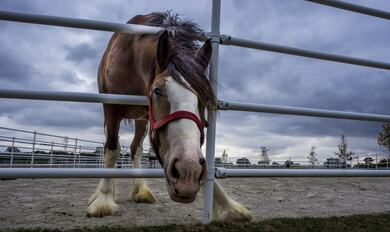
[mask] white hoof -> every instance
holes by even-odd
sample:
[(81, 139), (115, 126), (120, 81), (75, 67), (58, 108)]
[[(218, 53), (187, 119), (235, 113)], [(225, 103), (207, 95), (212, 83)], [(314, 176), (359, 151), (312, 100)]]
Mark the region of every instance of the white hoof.
[(148, 203), (152, 204), (156, 202), (157, 201), (155, 196), (153, 193), (146, 184), (138, 184), (140, 185), (135, 185), (131, 195), (130, 197), (130, 201), (133, 201), (137, 203)]
[(229, 201), (224, 205), (217, 205), (219, 206), (214, 205), (213, 210), (213, 220), (217, 222), (248, 222), (252, 220), (252, 217), (249, 210), (245, 207), (236, 201), (229, 199)]
[(106, 216), (113, 215), (118, 211), (118, 206), (115, 202), (114, 197), (115, 193), (108, 193), (96, 192), (90, 197), (87, 210), (87, 216), (90, 217), (102, 217)]
[(87, 212), (87, 217), (102, 217), (110, 215), (114, 215), (118, 210), (118, 206), (115, 202), (115, 187), (114, 180), (110, 178), (105, 178), (100, 180), (98, 187), (93, 195), (89, 198)]

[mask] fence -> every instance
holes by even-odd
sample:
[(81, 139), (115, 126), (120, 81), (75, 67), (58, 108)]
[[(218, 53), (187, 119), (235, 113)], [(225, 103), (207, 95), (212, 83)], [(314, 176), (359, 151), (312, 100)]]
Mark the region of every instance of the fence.
[[(390, 70), (390, 63), (382, 62), (320, 52), (268, 43), (247, 40), (220, 34), (220, 0), (212, 0), (211, 32), (204, 35), (211, 39), (213, 51), (210, 66), (210, 80), (217, 95), (217, 88), (219, 45), (230, 45), (293, 55), (376, 68)], [(284, 169), (272, 170), (266, 170), (258, 169), (249, 171), (237, 169), (232, 170), (214, 169), (215, 136), (216, 132), (216, 119), (212, 113), (208, 117), (209, 126), (207, 130), (206, 153), (207, 164), (209, 168), (208, 179), (205, 184), (204, 191), (204, 212), (203, 219), (204, 223), (210, 223), (212, 216), (213, 182), (216, 174), (222, 173), (226, 177), (240, 176), (245, 177), (294, 177), (301, 176), (310, 177), (331, 176), (335, 177), (344, 176), (354, 177), (359, 176), (390, 176), (390, 170), (354, 170), (350, 171), (342, 170), (288, 170)], [(155, 33), (162, 29), (153, 27), (88, 20), (19, 13), (0, 11), (0, 20), (3, 20), (59, 26), (108, 31), (116, 31), (126, 33)], [(220, 110), (232, 110), (282, 114), (332, 118), (385, 122), (390, 122), (390, 115), (383, 115), (348, 112), (306, 108), (291, 107), (220, 101)], [(146, 97), (112, 95), (108, 94), (94, 94), (59, 92), (49, 92), (27, 91), (7, 90), (1, 89), (0, 97), (5, 98), (66, 101), (95, 102), (115, 104), (134, 104), (147, 105)], [(50, 177), (50, 171), (53, 177), (66, 177), (70, 172), (75, 177), (83, 177), (84, 169), (71, 170), (53, 169), (41, 173), (34, 169), (8, 169), (7, 171), (1, 170), (0, 177), (33, 177)], [(157, 173), (146, 170), (128, 169), (126, 170), (96, 170), (88, 177), (142, 177), (151, 177), (162, 176), (161, 172)], [(330, 6), (382, 18), (389, 19), (390, 13), (339, 1), (329, 0), (325, 1), (315, 0), (311, 2), (321, 3)]]
[[(61, 136), (33, 131), (22, 130), (4, 127), (0, 127), (0, 167), (45, 167), (81, 168), (85, 167), (90, 168), (104, 167), (103, 160), (103, 151), (104, 143), (100, 142), (65, 136)], [(130, 146), (120, 146), (120, 155), (117, 162), (118, 168), (127, 168), (132, 167), (132, 162), (130, 153)], [(141, 159), (141, 164), (143, 168), (161, 168), (153, 152), (150, 149), (143, 152)]]
[[(54, 168), (95, 168), (104, 167), (103, 160), (103, 151), (104, 143), (102, 142), (88, 140), (66, 136), (62, 136), (33, 131), (22, 130), (4, 127), (0, 127), (0, 167), (28, 167), (41, 168), (45, 167)], [(240, 168), (251, 169), (264, 168), (272, 169), (287, 168), (348, 168), (388, 168), (388, 160), (383, 155), (373, 154), (369, 156), (354, 156), (352, 160), (345, 161), (332, 157), (327, 159), (321, 158), (317, 158), (311, 161), (302, 157), (273, 157), (272, 160), (265, 160), (258, 155), (254, 157), (252, 153), (247, 156), (231, 156), (222, 158), (218, 157), (214, 159), (215, 167), (220, 168), (238, 169)], [(141, 164), (142, 168), (161, 168), (152, 150), (150, 148), (143, 151), (141, 159)], [(132, 167), (132, 162), (130, 154), (130, 147), (121, 145), (120, 154), (117, 163), (117, 168), (128, 168)]]

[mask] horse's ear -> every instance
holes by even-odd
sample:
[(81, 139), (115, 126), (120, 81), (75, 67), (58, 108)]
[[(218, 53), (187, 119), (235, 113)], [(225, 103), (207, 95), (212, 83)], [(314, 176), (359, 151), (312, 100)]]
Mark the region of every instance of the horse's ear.
[(172, 53), (172, 48), (171, 44), (169, 40), (168, 32), (166, 31), (167, 30), (163, 31), (159, 38), (157, 48), (157, 60), (158, 66), (161, 71), (165, 69), (169, 63)]
[(208, 40), (206, 40), (204, 44), (198, 51), (196, 57), (197, 62), (201, 65), (202, 65), (204, 69), (206, 69), (209, 63), (211, 56), (212, 52), (212, 48), (211, 43), (209, 38)]

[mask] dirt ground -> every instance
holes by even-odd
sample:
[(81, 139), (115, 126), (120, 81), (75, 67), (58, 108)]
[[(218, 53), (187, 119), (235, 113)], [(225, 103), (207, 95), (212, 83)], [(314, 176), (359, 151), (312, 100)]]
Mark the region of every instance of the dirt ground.
[[(164, 179), (149, 179), (148, 183), (158, 198), (158, 204), (138, 204), (126, 201), (131, 189), (131, 179), (117, 179), (117, 202), (120, 208), (118, 215), (101, 218), (87, 218), (85, 211), (89, 195), (93, 193), (98, 182), (97, 179), (20, 179), (13, 180), (0, 181), (0, 229), (21, 227), (28, 228), (42, 227), (64, 229), (105, 225), (158, 225), (176, 223), (181, 224), (200, 223), (202, 216), (202, 193), (195, 202), (188, 204), (175, 203), (169, 199)], [(268, 218), (283, 217), (301, 217), (306, 216), (321, 217), (382, 212), (390, 212), (390, 178), (282, 178), (250, 179), (232, 178), (230, 179), (221, 179), (220, 182), (230, 196), (248, 207), (252, 212), (255, 221)]]

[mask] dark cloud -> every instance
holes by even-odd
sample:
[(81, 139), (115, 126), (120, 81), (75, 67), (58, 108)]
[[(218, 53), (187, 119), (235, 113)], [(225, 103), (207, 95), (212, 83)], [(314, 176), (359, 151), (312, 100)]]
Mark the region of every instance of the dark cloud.
[(34, 2), (30, 1), (21, 1), (7, 0), (3, 0), (1, 3), (2, 10), (23, 11), (28, 12), (34, 11), (36, 9), (35, 6)]
[(86, 43), (82, 43), (74, 46), (69, 45), (65, 45), (64, 47), (68, 53), (66, 56), (66, 60), (67, 59), (74, 62), (80, 62), (87, 59), (95, 59), (100, 56), (99, 52), (94, 48), (90, 45)]
[(55, 102), (18, 100), (5, 100), (3, 99), (1, 103), (2, 107), (1, 115), (13, 119), (15, 124), (22, 125), (34, 125), (38, 127), (54, 127), (58, 128), (65, 127), (84, 129), (92, 127), (102, 126), (102, 107), (96, 104)]
[(67, 84), (69, 84), (71, 85), (76, 83), (81, 84), (85, 81), (81, 79), (80, 79), (75, 72), (69, 71), (63, 71), (60, 75), (60, 80), (52, 80), (55, 81), (61, 81)]
[(1, 86), (6, 87), (4, 86), (11, 85), (24, 85), (24, 83), (30, 83), (31, 79), (31, 76), (35, 76), (37, 72), (31, 65), (25, 62), (19, 58), (8, 52), (3, 50), (4, 51), (0, 51), (0, 78)]

